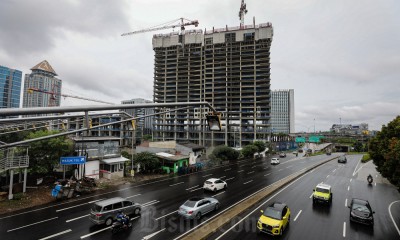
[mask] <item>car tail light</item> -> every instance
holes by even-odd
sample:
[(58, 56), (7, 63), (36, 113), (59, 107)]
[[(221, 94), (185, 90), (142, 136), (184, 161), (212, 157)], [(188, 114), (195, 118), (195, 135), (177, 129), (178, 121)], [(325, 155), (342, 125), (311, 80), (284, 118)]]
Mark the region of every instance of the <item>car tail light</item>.
[(189, 211), (186, 213), (191, 214), (193, 213), (193, 211)]
[(101, 217), (103, 215), (101, 214), (96, 214), (95, 213), (96, 217)]

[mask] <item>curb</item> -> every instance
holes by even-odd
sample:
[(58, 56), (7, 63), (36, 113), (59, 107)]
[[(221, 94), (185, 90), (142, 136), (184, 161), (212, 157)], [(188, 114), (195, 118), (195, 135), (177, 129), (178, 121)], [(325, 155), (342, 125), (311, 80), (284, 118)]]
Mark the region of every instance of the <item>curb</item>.
[(320, 163), (315, 164), (309, 168), (303, 169), (284, 178), (262, 189), (251, 195), (247, 198), (243, 200), (238, 202), (231, 207), (216, 215), (214, 217), (211, 221), (199, 225), (197, 225), (201, 227), (192, 230), (192, 232), (189, 231), (185, 236), (176, 238), (177, 239), (189, 240), (194, 239), (205, 239), (229, 222), (233, 218), (259, 203), (266, 198), (284, 186), (310, 171), (324, 164), (337, 158), (335, 157), (324, 161)]

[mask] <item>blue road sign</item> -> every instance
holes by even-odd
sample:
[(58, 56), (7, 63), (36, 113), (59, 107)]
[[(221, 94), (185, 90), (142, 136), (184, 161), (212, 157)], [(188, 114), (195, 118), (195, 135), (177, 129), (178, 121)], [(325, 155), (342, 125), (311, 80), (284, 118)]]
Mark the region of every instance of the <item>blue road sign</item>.
[(86, 157), (84, 156), (76, 156), (72, 157), (61, 157), (60, 160), (60, 164), (63, 165), (81, 164), (85, 164), (86, 161)]

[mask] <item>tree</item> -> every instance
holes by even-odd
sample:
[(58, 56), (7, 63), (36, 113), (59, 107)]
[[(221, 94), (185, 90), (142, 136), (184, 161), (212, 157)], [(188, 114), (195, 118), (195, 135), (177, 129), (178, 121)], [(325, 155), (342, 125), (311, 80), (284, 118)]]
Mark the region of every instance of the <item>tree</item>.
[(245, 158), (253, 158), (254, 154), (258, 151), (258, 147), (252, 144), (251, 144), (244, 146), (242, 150), (242, 153)]
[(145, 141), (149, 141), (152, 140), (152, 135), (147, 134), (143, 136), (143, 140)]
[(160, 161), (158, 157), (153, 153), (147, 152), (144, 152), (136, 154), (133, 157), (135, 165), (136, 164), (140, 164), (141, 168), (143, 168), (143, 170), (146, 170), (151, 171), (161, 167), (160, 162)]
[(357, 152), (362, 152), (363, 150), (363, 146), (361, 142), (355, 142), (353, 145), (354, 151)]
[(224, 145), (220, 145), (220, 146), (215, 147), (212, 153), (209, 157), (210, 157), (211, 160), (216, 161), (236, 160), (238, 159), (240, 153), (232, 148)]
[[(29, 158), (30, 170), (35, 173), (44, 174), (53, 172), (54, 167), (59, 164), (60, 157), (72, 155), (73, 151), (73, 141), (64, 136), (60, 136), (62, 137), (57, 137), (30, 143), (29, 153), (28, 151)], [(27, 136), (26, 140), (33, 139), (46, 136), (51, 135), (58, 133), (58, 131), (54, 131), (40, 130), (41, 131), (32, 132)]]
[(260, 157), (260, 153), (264, 151), (266, 148), (266, 143), (262, 141), (255, 141), (254, 140), (253, 145), (256, 146), (258, 150), (257, 151), (259, 154)]
[(383, 125), (381, 131), (377, 133), (377, 135), (370, 140), (369, 145), (369, 154), (373, 160), (374, 164), (377, 166), (377, 170), (385, 177), (394, 185), (400, 188), (400, 116), (398, 116), (387, 125), (388, 126)]

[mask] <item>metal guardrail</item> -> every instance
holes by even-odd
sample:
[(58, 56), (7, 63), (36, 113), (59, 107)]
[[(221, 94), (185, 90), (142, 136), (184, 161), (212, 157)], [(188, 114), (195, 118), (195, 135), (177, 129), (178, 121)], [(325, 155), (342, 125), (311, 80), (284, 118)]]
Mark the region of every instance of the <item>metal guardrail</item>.
[(29, 156), (15, 156), (11, 158), (7, 158), (0, 159), (0, 171), (3, 170), (5, 170), (17, 168), (25, 168), (29, 167)]

